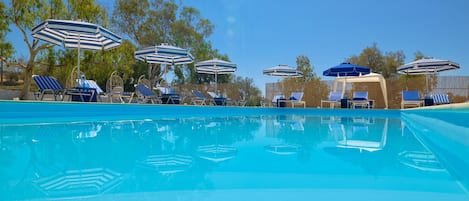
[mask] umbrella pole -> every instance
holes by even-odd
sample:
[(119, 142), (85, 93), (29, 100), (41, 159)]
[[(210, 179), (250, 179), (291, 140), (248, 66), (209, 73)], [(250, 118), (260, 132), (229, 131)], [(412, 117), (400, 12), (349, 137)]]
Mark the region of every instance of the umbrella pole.
[[(77, 51), (78, 49), (78, 54), (77, 69), (77, 80), (78, 82), (81, 78), (80, 73), (80, 33), (78, 36), (78, 46)], [(80, 87), (82, 86), (77, 86)]]
[(215, 90), (217, 91), (214, 91), (218, 93), (218, 88), (217, 84), (218, 86), (217, 77), (217, 72), (215, 72)]
[(426, 86), (425, 97), (429, 96), (428, 95), (428, 74), (425, 75), (426, 82)]
[(165, 83), (165, 87), (168, 87), (167, 74), (167, 64), (164, 64), (164, 80), (166, 84)]
[(215, 89), (216, 87), (215, 91), (217, 94), (218, 96), (218, 89), (217, 74), (218, 73), (217, 70), (216, 63), (214, 64), (215, 74)]

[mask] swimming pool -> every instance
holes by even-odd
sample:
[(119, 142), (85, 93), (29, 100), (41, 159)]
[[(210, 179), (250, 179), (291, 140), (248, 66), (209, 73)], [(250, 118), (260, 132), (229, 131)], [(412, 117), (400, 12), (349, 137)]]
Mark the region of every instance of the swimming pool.
[(398, 110), (352, 110), (216, 107), (97, 104), (12, 102), (0, 102), (0, 200), (44, 200), (48, 199), (95, 200), (438, 200), (468, 200), (469, 156), (469, 110), (415, 110), (402, 112)]

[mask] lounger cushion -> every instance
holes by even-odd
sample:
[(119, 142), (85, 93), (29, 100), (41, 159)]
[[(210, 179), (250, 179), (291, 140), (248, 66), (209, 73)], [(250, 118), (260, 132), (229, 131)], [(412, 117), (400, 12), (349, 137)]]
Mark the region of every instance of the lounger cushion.
[(403, 91), (402, 93), (402, 97), (404, 101), (418, 101), (420, 100), (420, 96), (418, 91)]

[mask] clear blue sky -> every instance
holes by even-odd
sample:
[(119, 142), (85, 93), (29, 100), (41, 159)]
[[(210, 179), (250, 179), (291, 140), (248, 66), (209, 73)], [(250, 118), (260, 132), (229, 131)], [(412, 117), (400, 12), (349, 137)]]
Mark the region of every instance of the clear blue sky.
[[(224, 54), (228, 54), (232, 62), (238, 64), (236, 75), (253, 78), (257, 87), (264, 91), (265, 83), (276, 82), (279, 78), (263, 76), (262, 70), (280, 64), (296, 66), (296, 56), (305, 55), (309, 57), (317, 75), (322, 77), (322, 71), (340, 63), (350, 56), (359, 54), (363, 49), (376, 42), (381, 52), (403, 50), (406, 56), (406, 62), (412, 61), (416, 51), (421, 51), (427, 56), (455, 61), (461, 65), (460, 70), (446, 72), (441, 75), (469, 75), (469, 1), (465, 0), (330, 0), (290, 0), (286, 1), (258, 0), (184, 0), (182, 4), (197, 8), (204, 18), (208, 18), (215, 26), (214, 32), (209, 39), (214, 47)], [(112, 8), (113, 2), (101, 0), (102, 3), (107, 2), (106, 8)]]
[(279, 79), (262, 75), (262, 70), (279, 64), (285, 64), (296, 67), (296, 56), (305, 55), (309, 57), (317, 75), (322, 77), (322, 71), (340, 63), (350, 56), (359, 54), (365, 48), (376, 42), (382, 52), (403, 50), (406, 56), (406, 62), (413, 61), (414, 53), (419, 50), (426, 55), (441, 59), (446, 59), (458, 62), (461, 66), (461, 70), (449, 71), (442, 75), (469, 75), (469, 1), (465, 0), (356, 0), (291, 0), (285, 1), (255, 0), (187, 0), (183, 2), (200, 10), (203, 16), (211, 20), (215, 27), (214, 33), (210, 39), (214, 47), (222, 53), (228, 54), (233, 62), (238, 64), (237, 75), (254, 78), (256, 85), (263, 90), (266, 82), (274, 82)]

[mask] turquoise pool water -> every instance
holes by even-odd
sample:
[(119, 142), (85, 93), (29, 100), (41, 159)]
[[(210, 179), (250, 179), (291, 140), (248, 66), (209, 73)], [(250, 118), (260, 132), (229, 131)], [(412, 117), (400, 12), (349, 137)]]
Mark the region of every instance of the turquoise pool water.
[(249, 200), (468, 200), (469, 174), (469, 109), (421, 111), (377, 110), (352, 110), (213, 107), (97, 104), (0, 102), (0, 200)]

